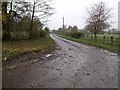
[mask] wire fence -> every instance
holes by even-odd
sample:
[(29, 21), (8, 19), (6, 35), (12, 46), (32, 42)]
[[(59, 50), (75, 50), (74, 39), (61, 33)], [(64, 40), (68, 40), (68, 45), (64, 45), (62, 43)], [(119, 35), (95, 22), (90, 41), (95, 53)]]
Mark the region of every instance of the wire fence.
[(96, 36), (96, 37), (93, 35), (86, 35), (82, 38), (89, 41), (91, 41), (101, 43), (110, 45), (119, 46), (120, 46), (120, 37), (108, 36)]

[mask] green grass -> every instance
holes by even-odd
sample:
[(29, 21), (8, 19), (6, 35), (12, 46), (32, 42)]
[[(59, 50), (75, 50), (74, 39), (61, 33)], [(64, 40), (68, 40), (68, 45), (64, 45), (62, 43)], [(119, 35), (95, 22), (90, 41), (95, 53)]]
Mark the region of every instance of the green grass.
[(28, 40), (13, 41), (4, 42), (1, 44), (3, 44), (2, 51), (3, 49), (2, 53), (3, 55), (2, 56), (3, 60), (7, 60), (7, 58), (11, 56), (15, 56), (23, 53), (33, 52), (41, 50), (46, 50), (49, 46), (53, 45), (53, 40), (48, 36), (39, 38)]
[(89, 45), (94, 46), (105, 49), (109, 50), (113, 52), (118, 53), (119, 52), (120, 54), (120, 47), (116, 46), (108, 45), (101, 43), (92, 41), (86, 40), (82, 38), (77, 39), (69, 36), (63, 36), (59, 35), (59, 36), (67, 39), (70, 40), (77, 42), (82, 43)]

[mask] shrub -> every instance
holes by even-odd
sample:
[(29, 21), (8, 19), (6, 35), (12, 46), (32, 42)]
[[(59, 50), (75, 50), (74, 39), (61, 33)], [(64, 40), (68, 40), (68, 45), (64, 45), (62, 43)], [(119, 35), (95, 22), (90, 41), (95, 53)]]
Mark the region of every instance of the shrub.
[(72, 32), (71, 31), (70, 36), (76, 38), (80, 38), (84, 36), (84, 34), (80, 32)]
[(40, 30), (40, 37), (45, 37), (47, 33), (43, 30)]

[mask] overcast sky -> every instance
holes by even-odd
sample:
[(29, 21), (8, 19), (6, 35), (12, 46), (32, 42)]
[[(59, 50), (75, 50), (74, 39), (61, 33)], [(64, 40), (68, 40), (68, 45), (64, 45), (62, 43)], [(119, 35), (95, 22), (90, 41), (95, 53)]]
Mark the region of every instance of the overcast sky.
[(118, 28), (118, 1), (120, 0), (53, 0), (54, 5), (53, 6), (55, 9), (56, 13), (48, 19), (50, 19), (50, 21), (45, 25), (47, 26), (51, 29), (57, 29), (62, 26), (62, 18), (64, 15), (65, 21), (65, 25), (69, 26), (68, 25), (74, 26), (73, 25), (79, 26), (77, 27), (80, 28), (84, 28), (85, 24), (86, 10), (86, 8), (88, 8), (95, 3), (100, 1), (104, 1), (108, 7), (113, 8), (112, 13), (114, 13), (113, 16), (112, 20), (114, 23), (112, 24), (114, 28)]

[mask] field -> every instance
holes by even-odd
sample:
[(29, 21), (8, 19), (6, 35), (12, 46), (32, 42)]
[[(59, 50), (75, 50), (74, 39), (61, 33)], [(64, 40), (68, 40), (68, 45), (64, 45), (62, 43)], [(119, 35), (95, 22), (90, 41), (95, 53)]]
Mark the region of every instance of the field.
[(3, 49), (2, 53), (3, 55), (2, 56), (3, 60), (7, 60), (7, 58), (11, 56), (15, 56), (23, 53), (34, 52), (40, 50), (45, 50), (46, 49), (53, 44), (53, 40), (48, 36), (39, 38), (28, 40), (13, 41), (4, 42), (1, 44), (3, 44), (2, 51)]

